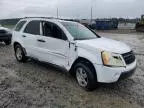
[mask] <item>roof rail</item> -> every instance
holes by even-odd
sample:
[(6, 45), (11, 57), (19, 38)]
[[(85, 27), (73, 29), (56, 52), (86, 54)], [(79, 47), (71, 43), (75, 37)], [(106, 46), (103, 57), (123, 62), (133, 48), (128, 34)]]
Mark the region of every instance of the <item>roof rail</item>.
[(39, 18), (52, 19), (57, 19), (59, 18), (51, 17), (25, 17), (22, 19), (29, 18)]

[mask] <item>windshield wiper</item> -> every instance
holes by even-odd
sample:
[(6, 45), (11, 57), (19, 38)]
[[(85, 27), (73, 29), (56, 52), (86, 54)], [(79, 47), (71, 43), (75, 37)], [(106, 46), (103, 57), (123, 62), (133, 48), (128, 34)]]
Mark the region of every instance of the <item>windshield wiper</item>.
[(97, 37), (93, 38), (76, 38), (73, 40), (85, 40), (96, 39)]

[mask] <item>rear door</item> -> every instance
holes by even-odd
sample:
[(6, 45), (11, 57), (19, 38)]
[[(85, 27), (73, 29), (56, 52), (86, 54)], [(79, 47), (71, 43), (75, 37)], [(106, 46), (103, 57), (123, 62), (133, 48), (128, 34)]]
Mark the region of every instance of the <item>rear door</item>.
[(41, 36), (40, 35), (40, 21), (38, 20), (32, 20), (34, 21), (30, 21), (26, 26), (24, 30), (22, 35), (24, 47), (26, 50), (28, 56), (32, 57), (37, 58), (37, 53), (36, 55), (37, 51), (36, 46), (37, 41), (37, 37)]
[(37, 40), (37, 47), (39, 51), (38, 50), (39, 54), (39, 58), (41, 58), (41, 60), (49, 62), (60, 66), (65, 67), (68, 63), (68, 59), (69, 45), (69, 41), (68, 43), (67, 38), (65, 34), (61, 28), (57, 25), (53, 23), (44, 21), (41, 22), (42, 32), (42, 36), (40, 36)]

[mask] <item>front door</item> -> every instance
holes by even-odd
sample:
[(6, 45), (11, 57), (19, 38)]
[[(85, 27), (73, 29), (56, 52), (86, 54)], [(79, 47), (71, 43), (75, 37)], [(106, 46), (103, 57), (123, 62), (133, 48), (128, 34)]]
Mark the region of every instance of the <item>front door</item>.
[(69, 46), (69, 41), (68, 43), (67, 38), (61, 28), (55, 24), (50, 22), (47, 22), (43, 21), (42, 23), (41, 21), (42, 32), (42, 36), (38, 37), (37, 40), (37, 46), (39, 54), (39, 58), (43, 61), (46, 61), (63, 67), (67, 67), (65, 66), (68, 65)]

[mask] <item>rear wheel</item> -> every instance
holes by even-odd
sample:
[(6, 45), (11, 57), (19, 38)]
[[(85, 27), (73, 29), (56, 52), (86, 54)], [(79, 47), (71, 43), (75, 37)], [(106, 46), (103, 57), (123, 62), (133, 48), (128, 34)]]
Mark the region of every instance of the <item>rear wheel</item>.
[(4, 41), (6, 45), (10, 45), (11, 43), (11, 41), (7, 40), (8, 41)]
[(74, 68), (75, 72), (76, 78), (79, 85), (80, 86), (87, 91), (92, 91), (93, 90), (98, 86), (97, 81), (96, 75), (95, 71), (91, 68), (92, 67), (83, 63), (77, 63), (75, 66), (75, 70)]
[(15, 49), (15, 55), (16, 59), (20, 62), (24, 62), (28, 59), (25, 54), (22, 47), (20, 46), (22, 45), (16, 45), (14, 49)]

